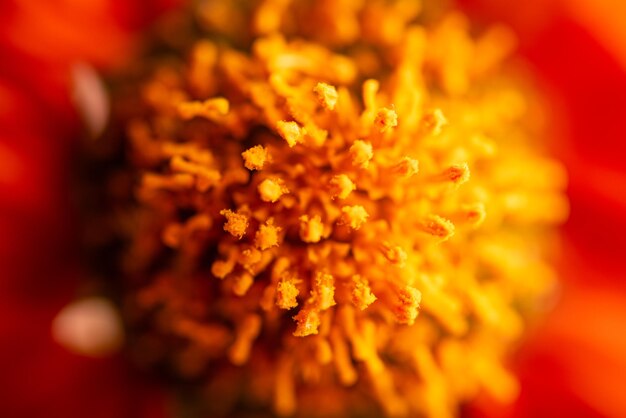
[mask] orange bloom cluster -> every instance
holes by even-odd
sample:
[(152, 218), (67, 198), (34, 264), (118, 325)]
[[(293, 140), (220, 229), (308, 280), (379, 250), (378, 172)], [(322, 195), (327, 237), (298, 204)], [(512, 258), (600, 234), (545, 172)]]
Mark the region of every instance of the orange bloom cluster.
[(168, 58), (157, 65), (141, 87), (128, 124), (130, 162), (141, 178), (131, 216), (123, 222), (131, 241), (123, 266), (137, 289), (131, 294), (132, 320), (141, 325), (136, 347), (147, 362), (165, 362), (180, 376), (194, 380), (209, 412), (227, 414), (231, 408), (271, 405), (279, 415), (344, 416), (377, 407), (388, 416), (454, 417), (459, 406), (484, 390), (503, 402), (515, 397), (517, 384), (502, 363), (524, 327), (524, 314), (536, 310), (555, 278), (544, 256), (551, 247), (551, 227), (565, 220), (569, 207), (562, 193), (566, 180), (562, 166), (541, 154), (536, 134), (542, 118), (524, 82), (502, 70), (502, 61), (514, 44), (509, 31), (495, 26), (472, 38), (465, 18), (416, 1), (260, 1), (246, 7), (234, 2), (208, 0), (193, 9), (203, 32), (184, 41), (185, 58)]

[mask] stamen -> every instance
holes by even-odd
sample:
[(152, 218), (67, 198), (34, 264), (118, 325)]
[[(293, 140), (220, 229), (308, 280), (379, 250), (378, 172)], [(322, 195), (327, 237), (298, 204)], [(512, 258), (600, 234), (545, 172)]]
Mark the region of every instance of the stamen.
[(417, 317), (419, 310), (419, 306), (421, 299), (421, 293), (416, 289), (411, 287), (407, 287), (400, 290), (398, 296), (399, 300), (395, 312), (396, 318), (399, 323), (404, 324), (412, 325)]
[(146, 173), (142, 178), (142, 186), (146, 189), (155, 189), (178, 190), (192, 188), (195, 182), (194, 177), (188, 174), (161, 175), (150, 173)]
[(319, 102), (325, 109), (330, 110), (334, 110), (336, 104), (339, 97), (336, 88), (325, 83), (318, 83), (313, 90), (316, 94)]
[(363, 310), (373, 303), (377, 298), (371, 291), (368, 281), (360, 275), (354, 275), (352, 278), (353, 285), (352, 296), (352, 302), (358, 309)]
[(347, 225), (354, 230), (358, 230), (366, 221), (369, 215), (363, 207), (359, 205), (353, 206), (345, 206), (341, 209), (343, 214), (340, 219), (339, 223), (343, 225)]
[(243, 272), (237, 275), (232, 278), (233, 280), (232, 289), (234, 294), (241, 297), (245, 295), (253, 284), (254, 280), (253, 276), (248, 272)]
[(273, 224), (273, 219), (269, 219), (265, 224), (260, 225), (258, 230), (255, 236), (255, 246), (259, 249), (263, 251), (275, 246), (279, 246), (279, 237), (278, 235), (281, 230), (281, 228)]
[(449, 221), (439, 216), (435, 215), (428, 215), (426, 219), (419, 223), (418, 225), (421, 230), (444, 241), (454, 235), (455, 229), (454, 225)]
[(223, 98), (214, 98), (201, 102), (199, 101), (183, 102), (178, 105), (178, 111), (181, 118), (187, 120), (197, 117), (203, 117), (210, 120), (214, 120), (227, 114), (229, 110), (229, 103), (227, 99)]
[(300, 236), (303, 241), (309, 243), (319, 242), (324, 234), (324, 226), (319, 215), (315, 215), (313, 218), (309, 218), (306, 214), (300, 217)]
[(297, 298), (299, 291), (296, 286), (299, 281), (291, 276), (287, 275), (282, 277), (277, 285), (276, 294), (276, 305), (281, 309), (290, 309), (298, 306)]
[(293, 147), (298, 144), (303, 142), (304, 138), (305, 130), (299, 126), (296, 122), (278, 121), (276, 127), (279, 134), (287, 143), (289, 147)]
[(320, 310), (325, 310), (335, 305), (334, 296), (335, 289), (334, 284), (334, 278), (330, 274), (317, 272), (313, 285), (313, 289), (310, 302)]
[(204, 192), (208, 190), (211, 187), (217, 184), (221, 179), (220, 173), (216, 170), (207, 168), (199, 164), (185, 161), (182, 157), (176, 156), (171, 159), (170, 165), (172, 170), (176, 172), (180, 172), (195, 175), (198, 179), (196, 185), (199, 191)]
[(240, 239), (244, 236), (248, 227), (248, 216), (244, 214), (240, 213), (236, 213), (228, 209), (223, 210), (219, 213), (224, 216), (227, 221), (224, 226), (224, 230), (228, 232), (233, 236)]
[(261, 145), (257, 145), (249, 149), (242, 153), (242, 157), (244, 158), (244, 164), (247, 169), (252, 170), (261, 170), (269, 159), (269, 154), (266, 148)]
[(431, 133), (433, 136), (437, 136), (441, 134), (443, 128), (448, 122), (443, 113), (440, 109), (435, 109), (423, 115), (422, 123), (427, 132)]
[(236, 340), (230, 348), (228, 354), (231, 362), (238, 366), (245, 364), (248, 360), (253, 342), (257, 337), (261, 329), (262, 320), (260, 316), (256, 314), (249, 314), (242, 320), (238, 330)]
[(408, 178), (418, 173), (419, 169), (419, 165), (418, 161), (409, 157), (403, 157), (403, 159), (393, 167), (394, 172), (404, 178)]
[(297, 324), (296, 330), (294, 331), (293, 335), (297, 337), (305, 337), (310, 335), (314, 335), (318, 334), (318, 330), (320, 325), (320, 321), (319, 312), (316, 308), (308, 307), (304, 307), (297, 315), (293, 317)]
[(470, 173), (468, 165), (465, 163), (460, 164), (456, 164), (452, 165), (441, 173), (431, 178), (432, 181), (452, 182), (456, 186), (462, 185), (468, 181), (470, 177)]
[(393, 264), (403, 268), (407, 260), (407, 255), (405, 251), (399, 246), (391, 246), (388, 242), (384, 242), (380, 247), (381, 251), (387, 260), (388, 260)]
[(286, 186), (285, 186), (283, 181), (279, 179), (266, 179), (260, 183), (258, 187), (258, 191), (262, 201), (274, 203), (283, 195), (290, 192)]
[(356, 186), (348, 176), (344, 174), (340, 174), (331, 178), (330, 183), (330, 191), (332, 199), (346, 199), (350, 194), (350, 193), (356, 189)]
[(374, 122), (374, 124), (381, 133), (385, 133), (398, 125), (398, 116), (396, 112), (393, 108), (381, 108), (377, 113)]
[(373, 158), (373, 151), (372, 146), (370, 143), (360, 140), (356, 140), (350, 148), (349, 152), (353, 165), (363, 168), (367, 168), (371, 159)]

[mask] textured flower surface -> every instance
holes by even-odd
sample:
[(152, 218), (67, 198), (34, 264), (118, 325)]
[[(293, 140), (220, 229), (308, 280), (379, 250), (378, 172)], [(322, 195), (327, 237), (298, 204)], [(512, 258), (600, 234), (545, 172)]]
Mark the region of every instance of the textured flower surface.
[[(124, 31), (145, 20), (156, 2), (95, 3), (88, 7), (69, 0), (42, 2), (7, 1), (0, 6), (5, 22), (0, 31), (0, 107), (1, 138), (0, 147), (0, 266), (2, 270), (0, 336), (2, 415), (7, 417), (170, 416), (161, 394), (127, 371), (121, 358), (93, 359), (68, 352), (51, 339), (50, 328), (56, 313), (75, 296), (98, 293), (84, 276), (79, 249), (74, 239), (75, 222), (67, 199), (72, 155), (68, 140), (76, 131), (76, 122), (71, 116), (68, 83), (72, 67), (78, 59), (102, 66), (119, 65), (121, 56), (129, 56), (130, 37)], [(516, 5), (490, 0), (463, 0), (468, 11), (479, 20), (502, 20), (512, 25), (521, 38), (521, 51), (548, 86), (553, 106), (562, 112), (556, 126), (566, 127), (552, 135), (558, 154), (569, 169), (572, 216), (563, 230), (566, 241), (562, 271), (564, 291), (553, 316), (532, 333), (515, 367), (521, 382), (521, 397), (508, 410), (480, 399), (477, 407), (464, 412), (471, 416), (510, 417), (623, 417), (626, 413), (620, 379), (626, 373), (620, 329), (626, 320), (623, 304), (626, 294), (621, 280), (626, 272), (621, 255), (625, 247), (623, 146), (626, 79), (623, 65), (610, 54), (623, 59), (624, 41), (619, 20), (620, 0), (583, 1), (528, 1)], [(347, 42), (355, 32), (347, 20), (339, 29), (322, 13), (329, 25), (319, 28), (320, 16), (311, 14), (299, 27), (288, 29), (287, 40), (296, 34), (356, 60), (360, 80), (343, 84), (351, 93), (358, 111), (362, 111), (361, 82), (373, 77), (381, 83), (378, 105), (396, 111), (398, 125), (390, 131), (392, 136), (403, 129), (404, 117), (390, 106), (388, 69), (399, 61), (393, 57), (386, 61), (382, 72), (364, 73), (369, 55), (345, 48), (345, 43), (325, 44), (337, 36)], [(207, 2), (203, 20), (216, 31), (250, 40), (240, 29), (240, 15), (216, 2)], [(268, 144), (260, 139), (252, 144), (240, 143), (244, 167), (253, 178), (263, 173)], [(207, 359), (195, 360), (189, 337), (169, 339), (171, 368), (181, 373), (180, 365), (201, 364)], [(299, 218), (291, 236), (308, 246), (320, 233), (322, 218), (308, 217), (302, 238)], [(224, 385), (205, 386), (219, 405), (232, 402), (231, 384), (236, 384), (236, 373), (223, 374)], [(342, 84), (328, 82), (306, 93), (323, 106), (334, 102), (333, 86), (338, 93)], [(291, 319), (308, 300), (306, 290), (298, 288), (298, 306), (283, 312), (284, 336), (288, 339), (297, 326)], [(331, 185), (351, 199), (362, 187), (347, 174), (336, 179)], [(279, 204), (298, 191), (286, 183), (266, 183), (267, 197), (275, 191), (282, 193), (274, 204)], [(358, 359), (355, 364), (362, 398), (372, 389), (364, 361)], [(464, 157), (455, 162), (468, 162), (470, 180), (449, 193), (466, 193), (483, 174)], [(450, 136), (456, 118), (439, 101), (428, 110), (440, 109), (447, 122), (440, 135)], [(369, 26), (393, 39), (394, 23), (379, 17)], [(437, 330), (442, 325), (427, 310), (424, 289), (416, 325), (426, 317)], [(455, 235), (437, 247), (456, 246), (464, 233), (455, 219), (438, 214), (455, 225)], [(420, 164), (403, 163), (408, 171), (419, 170), (405, 185), (427, 173), (423, 158), (412, 158)], [(332, 399), (347, 401), (340, 391), (326, 391), (323, 398), (313, 394), (316, 408)], [(229, 364), (227, 347), (213, 353), (209, 364)], [(135, 331), (166, 333), (172, 330), (147, 321)], [(53, 323), (74, 323), (63, 319), (85, 304), (78, 302), (63, 310)], [(260, 345), (270, 353), (282, 346), (265, 344), (263, 326), (252, 347)], [(155, 354), (154, 340), (148, 335), (136, 351)], [(276, 146), (280, 133), (277, 126), (264, 122), (267, 135)], [(426, 86), (429, 105), (433, 96), (447, 94), (432, 91), (438, 80), (431, 78)], [(380, 297), (357, 315), (373, 314), (382, 301)], [(270, 14), (256, 30), (262, 33), (275, 25)], [(492, 216), (487, 209), (484, 223), (471, 234), (480, 236)], [(156, 230), (145, 246), (165, 242)], [(402, 259), (392, 246), (377, 253)], [(383, 56), (393, 56), (390, 44), (378, 44)], [(254, 228), (239, 240), (253, 246)], [(181, 87), (191, 101), (200, 97), (186, 85)], [(217, 214), (215, 232), (225, 225), (227, 217)], [(234, 316), (228, 316), (220, 324), (233, 331)], [(183, 239), (176, 250), (165, 250), (164, 254), (187, 251)], [(250, 291), (271, 280), (256, 277)], [(193, 239), (215, 239), (193, 229)], [(153, 109), (139, 119), (149, 120), (161, 111)], [(392, 113), (384, 111), (379, 120), (393, 121)], [(265, 400), (274, 391), (268, 376)], [(374, 163), (379, 158), (376, 145), (371, 140)], [(326, 320), (323, 315), (317, 338), (323, 335)], [(164, 169), (137, 165), (161, 175)], [(372, 220), (371, 215), (356, 233), (361, 234)], [(301, 386), (297, 392), (299, 409), (303, 407)], [(221, 52), (225, 49), (222, 36), (215, 42)], [(141, 288), (154, 276), (143, 274)], [(236, 203), (221, 208), (237, 213)], [(335, 301), (340, 307), (339, 291), (335, 283)], [(209, 265), (202, 268), (213, 282)], [(176, 141), (196, 142), (182, 135)], [(230, 292), (220, 286), (210, 292)], [(386, 367), (391, 357), (380, 355)], [(463, 303), (464, 312), (470, 313), (471, 305)], [(297, 142), (291, 153), (306, 144)], [(240, 52), (246, 43), (235, 43)], [(245, 328), (255, 329), (254, 319)], [(183, 404), (194, 405), (186, 396)], [(266, 65), (257, 61), (252, 68)]]
[[(502, 364), (524, 327), (524, 315), (535, 313), (554, 285), (554, 273), (544, 259), (553, 246), (549, 228), (567, 217), (564, 168), (542, 153), (541, 105), (523, 76), (507, 69), (502, 62), (514, 44), (513, 34), (501, 27), (491, 27), (472, 38), (469, 23), (462, 15), (441, 10), (435, 2), (261, 2), (248, 9), (243, 4), (208, 1), (191, 11), (199, 21), (199, 33), (168, 40), (175, 50), (151, 61), (144, 82), (120, 100), (128, 130), (129, 162), (140, 176), (133, 208), (120, 221), (131, 243), (124, 253), (130, 319), (137, 339), (134, 348), (145, 354), (144, 339), (159, 348), (150, 361), (198, 384), (197, 397), (211, 415), (269, 403), (278, 415), (328, 416), (382, 412), (388, 416), (424, 415), (434, 417), (454, 416), (459, 406), (483, 391), (504, 402), (516, 397), (518, 383)], [(222, 27), (226, 15), (239, 26)]]

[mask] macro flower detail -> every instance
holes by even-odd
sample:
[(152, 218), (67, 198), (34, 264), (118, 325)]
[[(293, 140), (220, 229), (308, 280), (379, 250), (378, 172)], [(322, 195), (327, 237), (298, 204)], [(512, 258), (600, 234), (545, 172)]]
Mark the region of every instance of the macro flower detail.
[[(546, 259), (551, 247), (551, 228), (567, 217), (564, 170), (541, 152), (534, 94), (526, 93), (526, 81), (503, 64), (511, 46), (510, 33), (496, 26), (472, 38), (468, 21), (459, 14), (441, 12), (425, 1), (420, 12), (419, 2), (342, 1), (338, 2), (255, 2), (255, 7), (238, 9), (237, 2), (202, 1), (192, 12), (199, 21), (199, 32), (178, 43), (174, 56), (155, 57), (130, 99), (120, 96), (128, 139), (128, 168), (141, 179), (119, 222), (129, 241), (123, 262), (128, 319), (135, 343), (130, 350), (153, 350), (147, 362), (194, 383), (199, 409), (271, 407), (277, 415), (348, 416), (373, 408), (388, 416), (455, 417), (458, 407), (484, 391), (501, 401), (513, 399), (517, 383), (503, 364), (524, 328), (525, 316), (533, 313), (554, 284), (554, 274)], [(241, 32), (217, 23), (217, 16), (232, 17)]]

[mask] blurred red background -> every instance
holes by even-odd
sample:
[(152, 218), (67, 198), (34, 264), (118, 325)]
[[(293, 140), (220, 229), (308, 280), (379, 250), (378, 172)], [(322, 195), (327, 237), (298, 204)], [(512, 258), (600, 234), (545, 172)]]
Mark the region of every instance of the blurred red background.
[[(51, 340), (50, 324), (56, 313), (73, 298), (81, 273), (77, 263), (68, 185), (71, 180), (69, 166), (79, 131), (79, 119), (70, 101), (70, 71), (75, 62), (88, 62), (103, 71), (119, 66), (133, 53), (140, 30), (173, 5), (174, 1), (56, 0), (8, 0), (0, 3), (0, 124), (0, 366), (0, 417), (166, 417), (166, 397), (156, 387), (125, 369), (122, 358), (92, 359), (71, 354)], [(626, 322), (626, 162), (626, 30), (621, 24), (626, 8), (621, 0), (531, 0), (513, 3), (502, 0), (462, 0), (460, 5), (478, 22), (504, 21), (514, 28), (520, 39), (520, 53), (529, 61), (546, 90), (558, 117), (553, 126), (553, 153), (566, 164), (570, 178), (571, 219), (563, 226), (564, 248), (560, 269), (564, 284), (560, 302), (545, 323), (531, 334), (515, 363), (523, 386), (519, 401), (507, 408), (481, 403), (466, 412), (472, 416), (515, 417), (626, 417), (626, 334), (622, 330)]]

